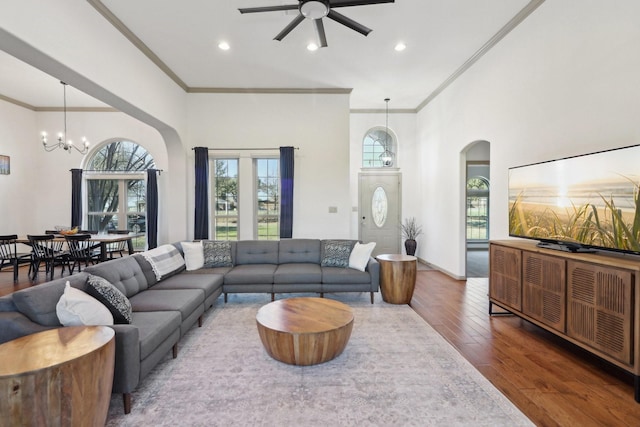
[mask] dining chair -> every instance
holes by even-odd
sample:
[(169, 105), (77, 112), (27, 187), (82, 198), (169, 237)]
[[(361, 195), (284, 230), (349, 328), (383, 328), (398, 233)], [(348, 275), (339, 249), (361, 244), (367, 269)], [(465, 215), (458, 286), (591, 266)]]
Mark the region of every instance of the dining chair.
[(39, 272), (40, 264), (45, 263), (45, 274), (50, 276), (50, 280), (53, 280), (55, 265), (62, 265), (61, 277), (64, 273), (68, 252), (63, 251), (64, 240), (55, 240), (53, 234), (45, 234), (43, 235), (26, 235), (32, 248), (30, 274), (31, 272), (31, 280), (35, 280)]
[(18, 253), (17, 250), (17, 242), (16, 244), (17, 235), (2, 235), (0, 238), (0, 270), (6, 265), (13, 265), (14, 282), (18, 282), (18, 269), (20, 264), (27, 264), (31, 262), (31, 253)]
[[(118, 241), (120, 242), (115, 242), (107, 244), (107, 252), (109, 259), (113, 259), (115, 254), (117, 254), (121, 257), (124, 256), (124, 252), (128, 250), (128, 246), (127, 241)], [(128, 234), (131, 232), (128, 230), (108, 230), (108, 234), (118, 234), (123, 235)]]
[(77, 234), (73, 235), (66, 235), (65, 240), (67, 244), (68, 254), (66, 258), (67, 266), (70, 274), (73, 274), (76, 266), (78, 267), (78, 272), (82, 272), (82, 264), (83, 262), (86, 268), (89, 264), (94, 264), (100, 260), (100, 253), (95, 251), (95, 244), (89, 240), (92, 236), (89, 234)]

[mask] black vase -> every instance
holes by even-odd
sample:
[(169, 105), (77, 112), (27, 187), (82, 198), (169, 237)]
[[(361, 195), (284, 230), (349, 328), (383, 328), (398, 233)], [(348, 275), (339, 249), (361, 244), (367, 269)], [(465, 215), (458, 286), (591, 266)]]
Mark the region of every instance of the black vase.
[(411, 255), (411, 256), (415, 255), (417, 244), (416, 240), (411, 239), (407, 239), (404, 243), (406, 252), (407, 255)]

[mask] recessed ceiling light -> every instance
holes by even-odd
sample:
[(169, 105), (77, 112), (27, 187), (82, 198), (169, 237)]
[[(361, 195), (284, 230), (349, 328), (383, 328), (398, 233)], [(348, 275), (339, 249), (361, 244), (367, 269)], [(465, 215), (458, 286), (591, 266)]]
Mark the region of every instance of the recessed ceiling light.
[(226, 50), (225, 51), (230, 49), (230, 45), (227, 42), (223, 41), (218, 44), (219, 49), (224, 50)]
[(320, 47), (315, 43), (312, 42), (307, 45), (307, 49), (310, 51), (315, 51)]
[(400, 42), (399, 42), (395, 47), (394, 49), (399, 52), (404, 50), (406, 49), (406, 45), (404, 43)]

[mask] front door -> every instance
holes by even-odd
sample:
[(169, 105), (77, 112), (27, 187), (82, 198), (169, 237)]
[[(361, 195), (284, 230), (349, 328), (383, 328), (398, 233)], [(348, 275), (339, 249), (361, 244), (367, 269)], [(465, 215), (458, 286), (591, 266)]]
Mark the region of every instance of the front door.
[(400, 203), (401, 197), (400, 174), (378, 174), (360, 173), (359, 178), (359, 191), (360, 195), (359, 212), (359, 238), (363, 243), (376, 242), (376, 246), (372, 255), (383, 254), (400, 254)]

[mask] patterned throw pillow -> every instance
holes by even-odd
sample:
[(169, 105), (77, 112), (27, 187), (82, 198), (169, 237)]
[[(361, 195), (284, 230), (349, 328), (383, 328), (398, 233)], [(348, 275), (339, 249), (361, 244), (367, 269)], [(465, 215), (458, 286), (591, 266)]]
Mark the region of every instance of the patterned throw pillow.
[(233, 266), (231, 255), (231, 243), (228, 241), (216, 241), (204, 240), (202, 241), (204, 257), (204, 268), (225, 267), (229, 267)]
[(113, 316), (114, 324), (128, 324), (132, 323), (132, 309), (131, 304), (127, 297), (113, 285), (105, 279), (99, 276), (89, 275), (86, 284), (86, 292), (95, 298), (108, 308)]
[(321, 266), (324, 267), (340, 267), (347, 268), (349, 265), (349, 257), (355, 242), (346, 240), (325, 240), (323, 243)]

